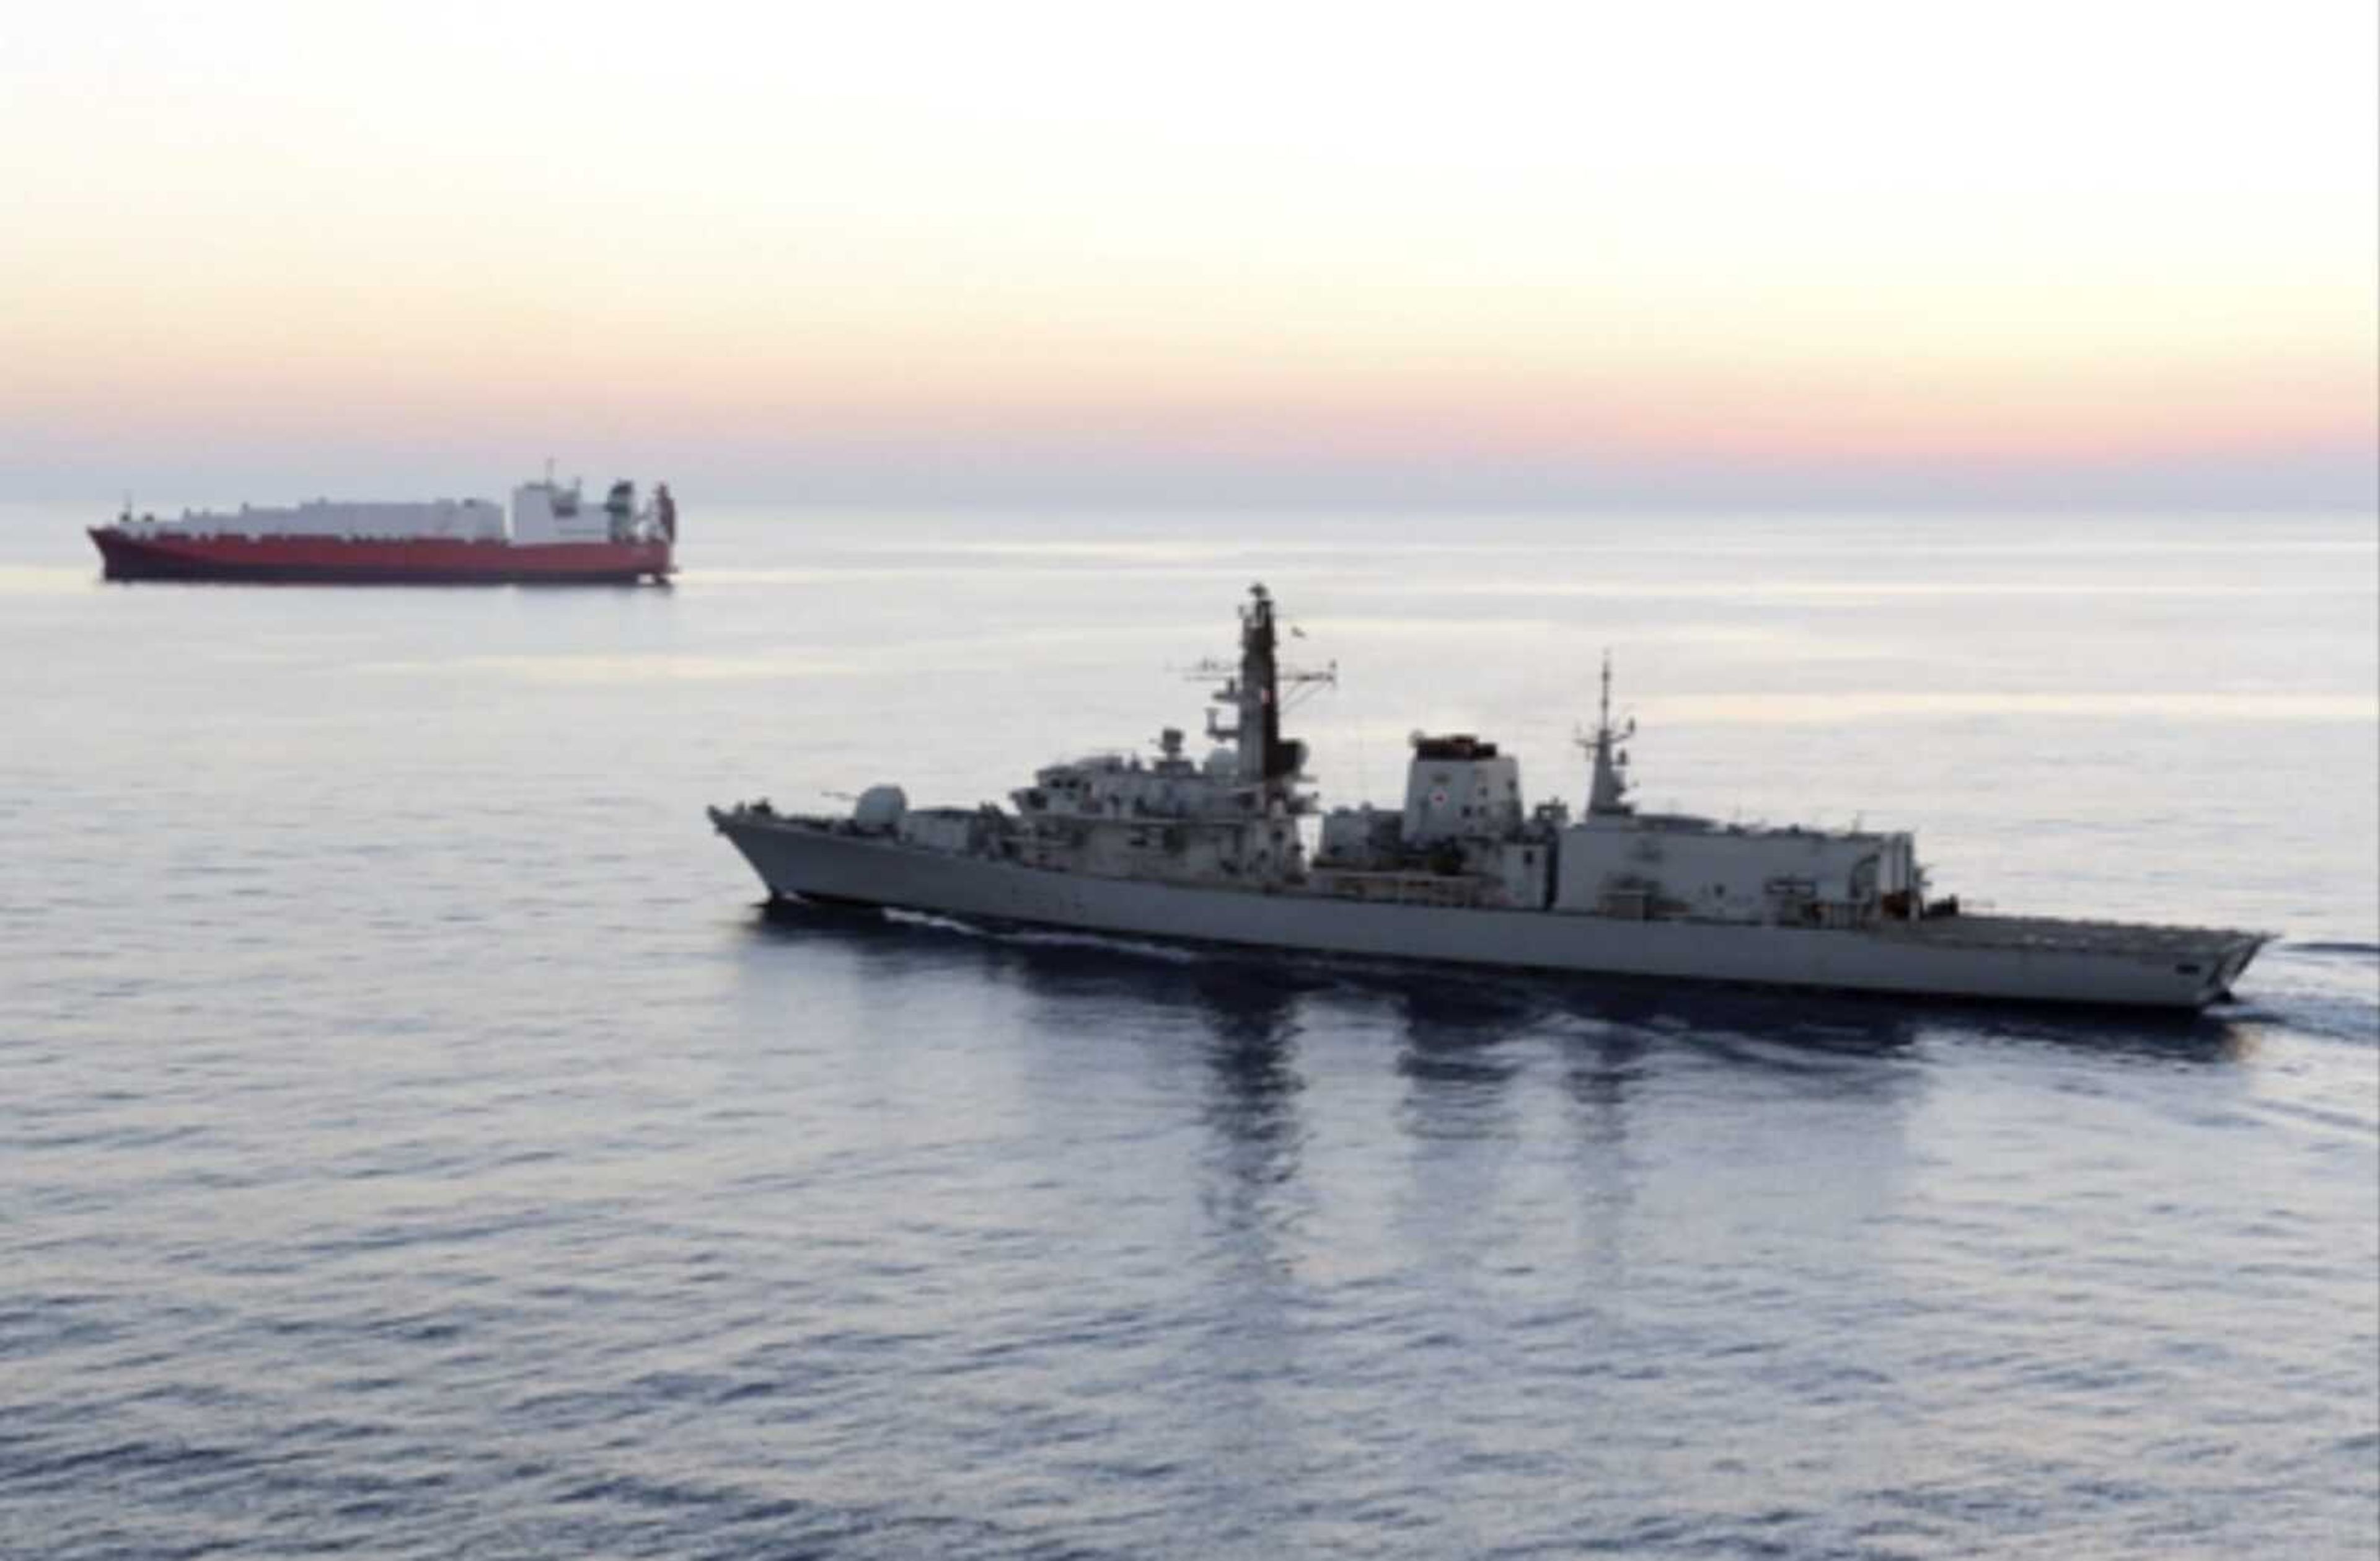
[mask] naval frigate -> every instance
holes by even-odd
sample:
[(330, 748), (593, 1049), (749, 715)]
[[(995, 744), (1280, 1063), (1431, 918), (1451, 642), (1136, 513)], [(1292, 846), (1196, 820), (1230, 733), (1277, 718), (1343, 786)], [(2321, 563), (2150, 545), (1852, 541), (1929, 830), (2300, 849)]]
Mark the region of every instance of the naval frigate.
[(1403, 806), (1320, 809), (1306, 772), (1306, 745), (1282, 734), (1283, 691), (1336, 676), (1282, 667), (1274, 599), (1257, 584), (1240, 612), (1240, 656), (1198, 669), (1219, 682), (1206, 723), (1209, 751), (1193, 760), (1179, 728), (1165, 728), (1152, 756), (1105, 754), (1045, 766), (1002, 807), (912, 807), (897, 785), (868, 788), (846, 815), (783, 813), (763, 799), (710, 811), (710, 822), (749, 860), (772, 898), (1304, 954), (1426, 961), (1528, 970), (1989, 1000), (2194, 1009), (2222, 999), (2268, 936), (2252, 932), (1975, 913), (1929, 891), (1911, 833), (1755, 826), (1635, 809), (1624, 747), (1635, 726), (1612, 720), (1608, 657), (1582, 812), (1557, 799), (1524, 807), (1517, 759), (1475, 734), (1414, 734)]

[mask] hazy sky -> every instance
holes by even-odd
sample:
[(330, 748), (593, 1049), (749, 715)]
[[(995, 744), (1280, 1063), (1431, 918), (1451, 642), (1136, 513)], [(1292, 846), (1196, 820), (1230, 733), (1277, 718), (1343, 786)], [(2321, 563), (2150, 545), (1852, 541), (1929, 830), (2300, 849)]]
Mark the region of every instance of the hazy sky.
[(695, 494), (820, 501), (2195, 505), (2237, 508), (2372, 506), (2380, 388), (2380, 10), (2371, 0), (1548, 6), (696, 5), (28, 4), (0, 18), (0, 493), (237, 498), (493, 489), (553, 453), (567, 470), (669, 476)]

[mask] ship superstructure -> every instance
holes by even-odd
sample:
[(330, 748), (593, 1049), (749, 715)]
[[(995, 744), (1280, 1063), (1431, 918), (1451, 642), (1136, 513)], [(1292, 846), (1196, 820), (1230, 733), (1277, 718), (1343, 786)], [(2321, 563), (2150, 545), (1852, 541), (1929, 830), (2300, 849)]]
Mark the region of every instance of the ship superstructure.
[(674, 501), (664, 483), (640, 507), (633, 482), (615, 482), (601, 502), (587, 502), (579, 483), (560, 484), (550, 475), (515, 488), (510, 512), (487, 499), (379, 502), (317, 499), (291, 506), (184, 511), (169, 519), (126, 510), (113, 525), (90, 530), (109, 579), (243, 580), (325, 583), (625, 583), (671, 575), (678, 524)]
[(776, 896), (1286, 950), (1539, 970), (1982, 998), (2194, 1007), (2224, 997), (2265, 938), (2245, 932), (1962, 914), (1955, 898), (1932, 899), (1909, 833), (1743, 826), (1684, 814), (1639, 812), (1628, 798), (1628, 724), (1613, 720), (1608, 657), (1580, 813), (1558, 799), (1527, 806), (1516, 759), (1476, 734), (1414, 734), (1402, 806), (1318, 809), (1305, 772), (1306, 748), (1281, 734), (1282, 693), (1334, 676), (1282, 669), (1274, 601), (1260, 584), (1242, 610), (1239, 662), (1220, 667), (1207, 754), (1193, 761), (1178, 727), (1161, 732), (1153, 756), (1105, 754), (1045, 767), (1003, 807), (912, 809), (897, 786), (869, 788), (846, 818), (784, 815), (763, 801), (710, 812)]

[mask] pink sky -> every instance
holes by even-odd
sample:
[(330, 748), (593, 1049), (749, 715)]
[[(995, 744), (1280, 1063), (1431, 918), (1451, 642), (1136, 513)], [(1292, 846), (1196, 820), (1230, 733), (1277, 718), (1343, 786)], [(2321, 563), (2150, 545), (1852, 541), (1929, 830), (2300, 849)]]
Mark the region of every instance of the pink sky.
[(234, 498), (395, 482), (490, 489), (548, 455), (744, 498), (1364, 502), (2055, 503), (2369, 508), (2380, 409), (2380, 157), (2374, 13), (2362, 5), (2010, 6), (1982, 33), (1950, 13), (1843, 0), (1781, 16), (1766, 6), (1524, 9), (1462, 33), (1375, 11), (1220, 9), (1194, 37), (1065, 5), (990, 22), (953, 10), (927, 31), (843, 9), (736, 21), (745, 48), (721, 50), (698, 6), (662, 29), (578, 8), (222, 6), (35, 18), (0, 57), (0, 175), (21, 198), (0, 269), (0, 495), (152, 492)]

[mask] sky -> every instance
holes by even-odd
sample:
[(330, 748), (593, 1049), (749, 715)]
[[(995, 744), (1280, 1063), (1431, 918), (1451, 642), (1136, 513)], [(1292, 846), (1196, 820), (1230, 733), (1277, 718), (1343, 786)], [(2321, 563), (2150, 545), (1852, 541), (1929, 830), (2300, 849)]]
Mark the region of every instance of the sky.
[(39, 4), (0, 13), (0, 498), (150, 493), (162, 501), (496, 491), (541, 466), (671, 479), (683, 494), (786, 503), (2373, 509), (2380, 406), (2380, 8), (2364, 0), (1601, 5), (931, 5)]

